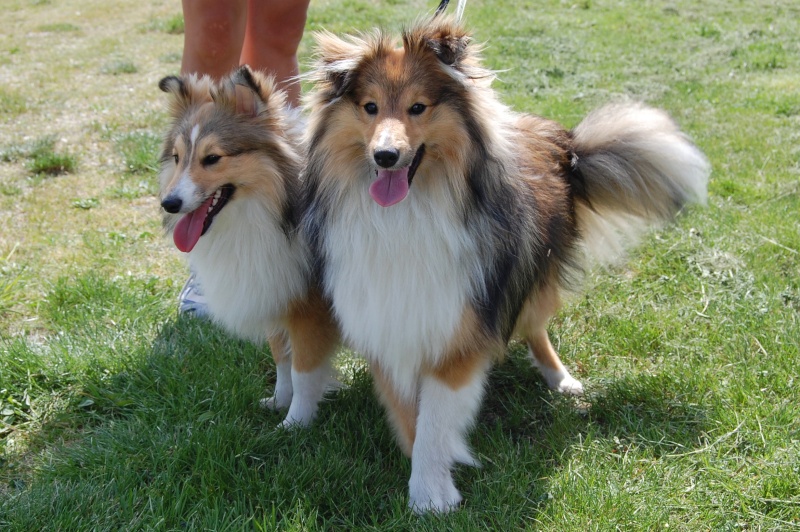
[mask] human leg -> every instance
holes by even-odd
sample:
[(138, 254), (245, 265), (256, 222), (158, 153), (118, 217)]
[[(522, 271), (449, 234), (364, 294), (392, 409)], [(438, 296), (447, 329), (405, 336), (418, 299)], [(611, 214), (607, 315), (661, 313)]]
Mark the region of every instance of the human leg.
[(281, 88), (287, 91), (289, 104), (296, 106), (300, 104), (300, 86), (295, 78), (299, 73), (299, 66), (297, 58), (297, 52), (304, 31), (309, 0), (248, 0), (247, 24), (239, 63), (249, 65), (255, 69), (262, 69), (274, 74)]
[(238, 66), (244, 39), (247, 17), (247, 5), (245, 0), (182, 0), (184, 19), (184, 48), (182, 57), (181, 72), (185, 74), (195, 73), (201, 75), (206, 74), (215, 79), (220, 79)]

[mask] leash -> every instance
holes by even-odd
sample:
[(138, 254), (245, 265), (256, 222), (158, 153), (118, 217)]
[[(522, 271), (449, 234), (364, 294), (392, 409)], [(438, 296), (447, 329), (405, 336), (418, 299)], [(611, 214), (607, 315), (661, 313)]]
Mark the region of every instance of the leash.
[[(463, 16), (464, 11), (466, 3), (466, 0), (458, 0), (455, 17), (456, 21), (460, 22)], [(440, 3), (436, 9), (434, 15), (434, 19), (440, 15), (445, 11), (449, 4), (450, 0), (441, 0)]]

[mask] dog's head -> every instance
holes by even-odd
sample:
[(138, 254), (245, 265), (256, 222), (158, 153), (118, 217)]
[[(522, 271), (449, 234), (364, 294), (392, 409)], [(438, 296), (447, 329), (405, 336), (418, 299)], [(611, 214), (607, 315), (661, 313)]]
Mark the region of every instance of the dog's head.
[(288, 181), (295, 180), (301, 167), (295, 140), (289, 134), (284, 111), (285, 95), (274, 87), (273, 80), (244, 66), (216, 84), (206, 77), (165, 77), (158, 86), (170, 95), (170, 106), (173, 122), (164, 144), (161, 159), (160, 197), (165, 227), (173, 232), (174, 243), (181, 251), (189, 252), (209, 229), (213, 220), (238, 198), (260, 194), (282, 217), (287, 197)]
[(471, 118), (475, 113), (473, 92), (486, 89), (494, 75), (480, 65), (480, 48), (463, 28), (446, 18), (437, 18), (417, 25), (402, 33), (402, 45), (398, 46), (382, 32), (341, 39), (329, 33), (317, 33), (317, 59), (312, 77), (316, 88), (310, 99), (313, 114), (311, 144), (328, 143), (322, 148), (336, 157), (359, 159), (369, 166), (372, 174), (370, 193), (375, 201), (384, 206), (389, 206), (404, 200), (415, 177), (424, 181), (425, 170), (432, 170), (436, 164), (450, 166), (453, 172), (436, 172), (437, 175), (457, 174), (468, 159), (463, 138), (470, 135)]

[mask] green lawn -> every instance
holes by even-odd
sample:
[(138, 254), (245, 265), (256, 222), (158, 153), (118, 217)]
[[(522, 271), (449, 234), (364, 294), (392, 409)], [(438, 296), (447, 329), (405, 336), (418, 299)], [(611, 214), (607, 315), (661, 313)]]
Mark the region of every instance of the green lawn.
[[(208, 323), (176, 317), (176, 297), (186, 273), (178, 252), (161, 234), (154, 168), (167, 117), (158, 79), (179, 69), (182, 24), (179, 1), (0, 0), (4, 21), (0, 41), (0, 530), (540, 529), (545, 530), (780, 530), (800, 528), (800, 6), (795, 0), (621, 1), (469, 1), (464, 17), (486, 49), (487, 63), (502, 72), (497, 87), (512, 106), (575, 125), (591, 108), (627, 96), (667, 109), (710, 157), (713, 169), (708, 208), (692, 208), (673, 225), (648, 236), (623, 267), (591, 273), (584, 288), (553, 321), (550, 334), (564, 361), (588, 389), (581, 402), (550, 393), (518, 345), (491, 375), (490, 389), (471, 439), (483, 469), (458, 469), (455, 479), (466, 501), (459, 513), (417, 518), (405, 507), (410, 463), (402, 456), (371, 390), (371, 378), (357, 359), (342, 357), (344, 387), (323, 406), (319, 421), (308, 431), (276, 431), (282, 415), (260, 411), (258, 401), (274, 386), (274, 367), (266, 350), (231, 339)], [(381, 25), (397, 30), (437, 3), (416, 1), (321, 0), (312, 3), (307, 27), (348, 33)], [(308, 33), (300, 51), (307, 60), (312, 42)]]

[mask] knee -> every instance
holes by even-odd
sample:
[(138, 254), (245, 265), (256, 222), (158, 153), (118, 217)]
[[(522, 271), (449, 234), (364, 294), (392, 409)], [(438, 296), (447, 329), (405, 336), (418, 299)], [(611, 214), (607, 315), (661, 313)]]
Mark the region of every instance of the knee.
[(234, 3), (228, 4), (224, 2), (199, 2), (186, 8), (184, 13), (185, 27), (185, 36), (194, 47), (206, 50), (221, 50), (240, 47), (244, 32), (246, 12), (242, 7)]
[(306, 21), (307, 7), (306, 2), (289, 0), (284, 2), (275, 2), (269, 14), (264, 15), (255, 37), (261, 45), (275, 53), (287, 56), (295, 55), (303, 35)]

